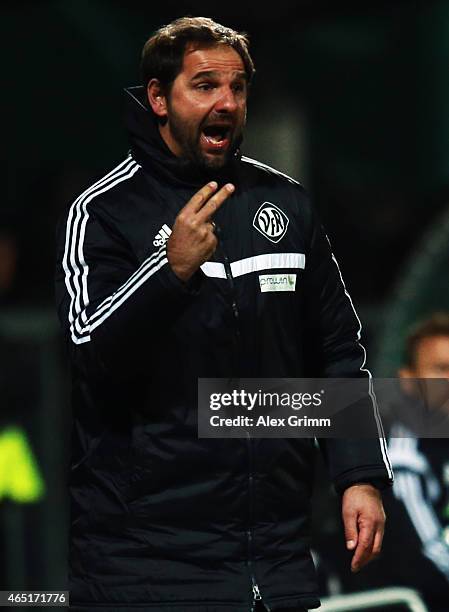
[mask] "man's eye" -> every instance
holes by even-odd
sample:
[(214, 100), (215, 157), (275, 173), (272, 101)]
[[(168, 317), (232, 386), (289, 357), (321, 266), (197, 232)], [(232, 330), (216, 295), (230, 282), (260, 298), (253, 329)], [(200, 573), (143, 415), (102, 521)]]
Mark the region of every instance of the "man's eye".
[(199, 89), (203, 91), (207, 91), (213, 88), (213, 84), (209, 83), (201, 83), (197, 85), (197, 89)]
[(236, 92), (243, 92), (245, 89), (245, 85), (242, 83), (237, 83), (233, 85), (233, 90)]

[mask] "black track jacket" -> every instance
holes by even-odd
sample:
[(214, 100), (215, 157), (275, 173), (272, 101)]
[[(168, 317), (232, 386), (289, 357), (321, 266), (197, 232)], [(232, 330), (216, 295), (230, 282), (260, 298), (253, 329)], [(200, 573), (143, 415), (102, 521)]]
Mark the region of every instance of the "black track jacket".
[[(319, 605), (313, 564), (309, 552), (309, 503), (312, 486), (313, 439), (198, 439), (196, 416), (198, 377), (366, 377), (364, 348), (359, 344), (360, 325), (328, 241), (305, 192), (299, 183), (256, 161), (236, 155), (226, 171), (213, 176), (221, 185), (230, 179), (237, 189), (218, 211), (215, 220), (221, 230), (219, 249), (187, 285), (176, 277), (167, 261), (166, 242), (178, 212), (207, 180), (171, 154), (163, 142), (150, 112), (143, 107), (141, 87), (130, 89), (127, 116), (132, 151), (123, 162), (79, 196), (68, 209), (59, 226), (56, 289), (59, 315), (72, 362), (74, 428), (70, 484), (71, 508), (70, 585), (72, 603), (89, 609), (120, 610), (136, 608), (169, 612), (247, 612), (259, 594), (270, 611), (297, 605), (312, 608)], [(382, 435), (379, 440), (321, 440), (332, 478), (338, 492), (358, 481), (390, 482), (392, 476)], [(286, 273), (297, 275), (295, 291), (262, 292), (259, 275)], [(374, 407), (360, 418), (377, 419)]]

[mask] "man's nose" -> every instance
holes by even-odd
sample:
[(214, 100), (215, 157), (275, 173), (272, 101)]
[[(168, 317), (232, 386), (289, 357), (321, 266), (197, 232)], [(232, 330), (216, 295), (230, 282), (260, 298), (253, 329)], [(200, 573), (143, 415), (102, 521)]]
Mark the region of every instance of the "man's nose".
[(224, 87), (220, 92), (220, 94), (215, 106), (215, 110), (218, 112), (234, 112), (237, 108), (237, 103), (235, 93), (230, 87)]

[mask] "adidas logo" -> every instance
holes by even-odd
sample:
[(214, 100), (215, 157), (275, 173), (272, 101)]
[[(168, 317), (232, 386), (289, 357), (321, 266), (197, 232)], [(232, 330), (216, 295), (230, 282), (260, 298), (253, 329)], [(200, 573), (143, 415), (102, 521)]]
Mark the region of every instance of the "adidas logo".
[(153, 241), (153, 245), (156, 246), (163, 246), (170, 236), (172, 232), (170, 228), (165, 224), (164, 224), (156, 235)]

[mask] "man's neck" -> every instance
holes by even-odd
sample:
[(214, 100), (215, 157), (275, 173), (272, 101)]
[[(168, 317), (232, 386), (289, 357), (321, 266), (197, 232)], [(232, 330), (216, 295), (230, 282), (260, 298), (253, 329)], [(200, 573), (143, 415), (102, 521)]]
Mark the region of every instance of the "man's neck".
[(182, 157), (182, 151), (180, 146), (173, 137), (168, 126), (168, 122), (164, 125), (159, 124), (158, 127), (161, 137), (170, 151), (177, 157), (180, 158)]

